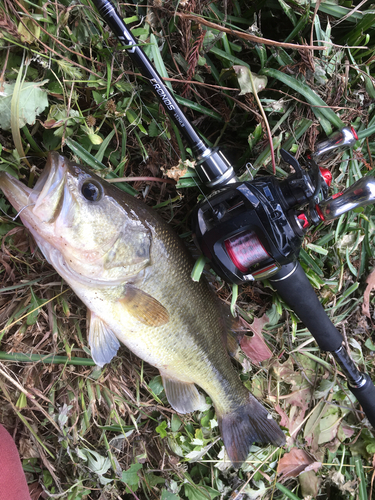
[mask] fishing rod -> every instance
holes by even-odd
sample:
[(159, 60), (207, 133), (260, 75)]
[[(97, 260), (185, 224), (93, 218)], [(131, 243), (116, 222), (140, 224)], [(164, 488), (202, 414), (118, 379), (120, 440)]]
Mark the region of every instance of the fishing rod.
[(318, 166), (317, 160), (342, 148), (352, 147), (359, 138), (353, 128), (346, 127), (318, 144), (314, 153), (304, 159), (302, 165), (287, 151), (281, 150), (282, 159), (293, 167), (294, 172), (281, 182), (272, 176), (263, 176), (250, 181), (239, 182), (232, 166), (219, 149), (208, 147), (186, 118), (175, 99), (150, 61), (126, 26), (114, 5), (108, 0), (92, 0), (101, 16), (126, 50), (134, 63), (148, 81), (168, 114), (189, 144), (197, 160), (196, 171), (199, 178), (212, 193), (196, 207), (193, 217), (193, 238), (203, 254), (210, 259), (212, 267), (216, 273), (228, 282), (238, 284), (259, 279), (268, 279), (286, 303), (291, 307), (313, 336), (321, 350), (331, 353), (347, 379), (349, 389), (357, 399), (371, 424), (375, 428), (375, 387), (368, 374), (359, 371), (343, 344), (343, 337), (330, 320), (314, 291), (298, 259), (304, 235), (309, 230), (322, 222), (333, 220), (346, 212), (375, 202), (375, 180), (373, 175), (364, 177), (342, 193), (329, 197), (328, 192), (332, 177), (329, 171)]

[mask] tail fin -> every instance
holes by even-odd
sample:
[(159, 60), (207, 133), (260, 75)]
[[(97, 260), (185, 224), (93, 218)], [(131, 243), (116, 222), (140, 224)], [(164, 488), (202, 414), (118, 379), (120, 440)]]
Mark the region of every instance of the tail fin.
[(249, 398), (248, 403), (237, 408), (234, 412), (225, 414), (218, 418), (222, 437), (229, 457), (235, 467), (239, 467), (246, 459), (251, 445), (255, 442), (263, 444), (271, 443), (276, 446), (282, 446), (285, 442), (285, 437), (282, 431), (276, 422), (263, 406), (259, 403), (255, 397), (249, 394)]

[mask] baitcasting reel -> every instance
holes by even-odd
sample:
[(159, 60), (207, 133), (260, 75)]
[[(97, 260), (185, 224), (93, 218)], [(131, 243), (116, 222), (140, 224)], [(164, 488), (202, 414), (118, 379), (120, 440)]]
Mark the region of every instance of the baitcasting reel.
[[(294, 168), (294, 173), (281, 182), (272, 176), (259, 177), (251, 181), (241, 182), (232, 177), (228, 183), (224, 172), (221, 177), (215, 176), (217, 189), (211, 194), (196, 209), (193, 218), (193, 232), (196, 243), (204, 255), (209, 258), (216, 273), (228, 282), (237, 283), (257, 279), (266, 279), (278, 272), (282, 266), (297, 261), (303, 237), (307, 230), (323, 221), (337, 216), (337, 200), (327, 200), (328, 190), (333, 177), (327, 169), (319, 168), (316, 162), (320, 157), (333, 150), (354, 145), (358, 138), (354, 128), (345, 127), (335, 135), (317, 145), (317, 152), (305, 159), (303, 167), (289, 152), (281, 150), (282, 159)], [(347, 193), (340, 199), (341, 209), (338, 215), (365, 202), (364, 198), (353, 197), (353, 193)], [(198, 174), (200, 178), (207, 178), (207, 172), (200, 172), (204, 167), (198, 166)]]

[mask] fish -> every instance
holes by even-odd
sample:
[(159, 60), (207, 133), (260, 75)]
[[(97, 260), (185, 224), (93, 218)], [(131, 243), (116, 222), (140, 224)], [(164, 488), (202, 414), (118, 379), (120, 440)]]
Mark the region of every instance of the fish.
[(34, 188), (30, 188), (8, 173), (0, 171), (0, 187), (34, 238), (43, 255), (87, 307), (90, 314), (88, 336), (92, 358), (101, 368), (116, 356), (121, 342), (140, 358), (159, 370), (168, 402), (175, 411), (182, 414), (193, 412), (202, 408), (205, 398), (198, 387), (211, 398), (226, 451), (233, 464), (238, 467), (245, 461), (253, 442), (282, 446), (285, 442), (285, 435), (277, 423), (261, 403), (245, 388), (228, 355), (226, 341), (229, 330), (227, 317), (213, 289), (204, 277), (196, 282), (191, 279), (194, 260), (181, 239), (159, 215), (142, 201), (120, 190), (91, 171), (88, 167), (74, 163), (55, 151), (48, 154), (46, 165)]

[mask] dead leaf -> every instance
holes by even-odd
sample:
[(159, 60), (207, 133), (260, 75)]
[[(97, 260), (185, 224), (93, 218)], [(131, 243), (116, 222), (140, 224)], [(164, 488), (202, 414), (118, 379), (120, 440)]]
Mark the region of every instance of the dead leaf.
[(338, 413), (333, 413), (320, 419), (319, 428), (319, 433), (318, 444), (320, 445), (331, 441), (335, 438), (337, 434), (338, 428), (343, 417), (338, 417)]
[(303, 407), (297, 407), (299, 406), (290, 405), (289, 423), (287, 427), (289, 431), (289, 435), (287, 438), (287, 446), (293, 446), (303, 423), (306, 411), (307, 411), (307, 405)]
[[(259, 75), (250, 71), (248, 67), (239, 65), (234, 65), (233, 69), (237, 77), (238, 81), (241, 91), (238, 95), (244, 95), (248, 93), (254, 94), (254, 86), (256, 94), (257, 93), (265, 89), (267, 85), (267, 77), (263, 75)], [(251, 77), (249, 76), (251, 72)]]
[(371, 291), (375, 289), (375, 268), (369, 275), (366, 280), (367, 286), (365, 290), (363, 298), (362, 313), (369, 318), (371, 318), (369, 308), (370, 295)]
[(184, 161), (180, 160), (180, 161), (177, 166), (173, 166), (169, 169), (162, 167), (161, 166), (161, 170), (165, 173), (167, 177), (176, 181), (177, 182), (179, 181), (180, 177), (184, 176), (187, 172), (189, 168), (194, 169), (195, 167), (195, 161), (186, 160)]
[[(345, 438), (351, 438), (353, 435), (355, 431), (354, 430), (351, 426), (347, 424), (343, 421), (341, 424), (341, 427), (343, 432), (345, 436)], [(374, 456), (375, 458), (375, 455)]]
[(347, 492), (354, 497), (356, 491), (357, 483), (356, 479), (352, 480), (345, 483), (345, 476), (341, 473), (337, 471), (329, 471), (329, 476), (333, 483), (338, 487), (341, 492), (347, 493)]
[(315, 499), (319, 491), (320, 479), (316, 475), (315, 471), (311, 470), (310, 471), (306, 471), (300, 474), (299, 480), (301, 487), (301, 491), (303, 498), (310, 497)]
[(285, 454), (281, 459), (279, 463), (278, 470), (278, 474), (281, 474), (283, 478), (296, 477), (300, 474), (305, 471), (306, 467), (313, 463), (314, 461), (306, 452), (295, 447), (291, 449), (291, 451)]
[(47, 498), (44, 494), (43, 488), (42, 487), (38, 482), (34, 482), (34, 483), (28, 485), (29, 491), (30, 496), (31, 500), (39, 500), (39, 498)]
[(281, 405), (277, 404), (274, 407), (275, 411), (281, 416), (281, 419), (279, 423), (280, 426), (283, 427), (289, 428), (289, 418), (285, 412), (280, 406)]
[(57, 128), (58, 128), (64, 124), (64, 120), (58, 120), (58, 121), (52, 118), (43, 122), (41, 122), (44, 128), (48, 129)]
[(265, 324), (269, 322), (268, 316), (264, 315), (260, 318), (255, 318), (252, 324), (247, 324), (247, 327), (253, 332), (253, 336), (251, 337), (244, 335), (241, 340), (240, 343), (241, 348), (248, 358), (254, 363), (258, 363), (266, 360), (272, 358), (272, 353), (265, 341), (261, 332)]
[(181, 177), (185, 175), (187, 171), (187, 168), (172, 167), (172, 168), (167, 170), (167, 169), (164, 170), (168, 178), (175, 180), (177, 182), (180, 178)]
[(282, 425), (288, 429), (290, 434), (287, 439), (288, 446), (293, 446), (299, 432), (312, 397), (312, 391), (306, 380), (294, 368), (292, 357), (289, 357), (283, 364), (278, 360), (272, 360), (270, 365), (277, 379), (291, 385), (291, 392), (283, 397), (284, 406), (285, 412), (280, 409), (276, 406), (275, 408), (282, 418)]
[(292, 384), (294, 383), (296, 375), (293, 364), (293, 360), (290, 356), (283, 364), (278, 360), (273, 360), (271, 367), (277, 379), (277, 380)]
[(22, 458), (22, 459), (35, 458), (39, 458), (40, 456), (38, 451), (37, 448), (32, 440), (26, 437), (22, 437), (21, 436), (19, 446), (20, 444), (20, 454)]
[(9, 258), (6, 256), (2, 257), (2, 255), (0, 255), (0, 262), (3, 267), (5, 272), (5, 276), (7, 276), (6, 281), (10, 280), (10, 281), (14, 282), (15, 280), (15, 276), (12, 268), (8, 263)]

